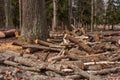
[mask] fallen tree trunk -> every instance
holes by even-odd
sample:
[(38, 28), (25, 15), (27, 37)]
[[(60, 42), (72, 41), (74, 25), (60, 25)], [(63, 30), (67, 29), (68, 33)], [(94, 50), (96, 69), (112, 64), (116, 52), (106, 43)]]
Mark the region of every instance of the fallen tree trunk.
[(5, 34), (6, 39), (8, 37), (14, 37), (15, 35), (16, 29), (11, 29), (9, 30), (4, 32)]
[(26, 45), (22, 45), (23, 50), (24, 49), (31, 48), (32, 49), (33, 48), (37, 50), (37, 49), (42, 50), (55, 51), (60, 52), (60, 49), (48, 47), (37, 45), (33, 44), (30, 44)]
[(39, 44), (47, 47), (56, 48), (65, 48), (62, 46), (60, 46), (50, 43), (40, 40), (36, 39), (35, 42), (37, 44)]
[[(22, 42), (13, 42), (12, 45), (22, 46), (23, 49), (27, 49), (25, 50), (26, 53), (33, 53), (33, 52), (36, 52), (40, 50), (58, 51), (57, 52), (60, 52), (60, 49), (63, 48), (61, 46), (55, 46), (53, 45), (54, 47), (45, 47), (45, 46), (37, 45), (37, 44), (27, 44), (27, 43), (22, 43)], [(55, 47), (55, 48), (54, 48)]]
[(95, 53), (95, 51), (90, 47), (86, 44), (71, 36), (67, 35), (66, 34), (66, 39), (68, 39), (72, 42), (76, 44), (81, 48), (87, 52), (91, 54)]
[(52, 39), (48, 38), (47, 41), (47, 42), (54, 43), (52, 42), (59, 43), (63, 41), (63, 39)]
[(25, 53), (29, 53), (27, 54), (33, 53), (41, 50), (37, 48), (27, 48), (26, 50), (25, 48)]
[(114, 68), (104, 69), (100, 71), (96, 71), (91, 74), (95, 75), (106, 75), (107, 74), (120, 72), (120, 67), (116, 67)]
[(108, 37), (103, 38), (102, 42), (103, 41), (108, 42), (112, 42), (112, 43), (120, 45), (120, 36), (112, 36)]

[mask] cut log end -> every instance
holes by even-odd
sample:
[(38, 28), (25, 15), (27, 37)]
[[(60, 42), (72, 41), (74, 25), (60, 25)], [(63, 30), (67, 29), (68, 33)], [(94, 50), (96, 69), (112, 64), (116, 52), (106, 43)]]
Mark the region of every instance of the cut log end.
[(21, 34), (17, 31), (15, 31), (15, 36), (17, 39), (20, 35)]
[(33, 42), (36, 44), (39, 44), (39, 39), (37, 39)]
[(0, 38), (4, 38), (5, 36), (4, 32), (0, 31)]
[(120, 39), (118, 39), (117, 43), (120, 45)]
[(49, 57), (47, 61), (49, 62), (52, 62), (52, 59), (50, 58)]

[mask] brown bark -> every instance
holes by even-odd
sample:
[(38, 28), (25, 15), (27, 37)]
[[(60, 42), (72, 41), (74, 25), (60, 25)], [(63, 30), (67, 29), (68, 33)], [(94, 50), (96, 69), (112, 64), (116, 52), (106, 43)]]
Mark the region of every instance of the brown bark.
[(81, 48), (90, 54), (92, 53), (92, 54), (96, 52), (90, 47), (86, 44), (71, 36), (67, 35), (66, 38), (70, 40), (72, 42), (76, 44)]
[(26, 50), (25, 48), (25, 53), (29, 53), (27, 54), (33, 53), (39, 51), (40, 51), (40, 49), (34, 48), (27, 48)]
[(108, 37), (103, 38), (103, 40), (102, 41), (115, 43), (119, 45), (120, 45), (120, 37), (118, 36), (112, 36)]
[(20, 46), (24, 45), (27, 45), (27, 43), (20, 42), (16, 41), (15, 41), (11, 44), (13, 45)]
[(38, 40), (35, 40), (35, 43), (38, 44), (48, 47), (59, 48), (64, 48), (64, 47), (56, 45), (56, 44), (49, 43), (41, 40), (36, 39)]
[(120, 72), (120, 67), (114, 67), (116, 68), (104, 69), (100, 71), (97, 71), (92, 74), (96, 75), (106, 75), (107, 74)]
[(46, 40), (46, 39), (48, 36), (48, 26), (47, 28), (46, 23), (45, 8), (45, 0), (31, 0), (27, 1), (29, 0), (25, 0), (21, 2), (22, 6), (22, 26), (21, 35), (21, 39), (23, 39), (23, 41), (30, 42), (34, 42), (34, 40), (39, 39)]
[(55, 31), (57, 26), (57, 0), (53, 0), (53, 22), (52, 27), (52, 31)]
[(0, 38), (5, 38), (5, 36), (4, 32), (0, 31)]
[(10, 29), (10, 30), (3, 32), (5, 33), (5, 37), (14, 37), (15, 36), (15, 32), (18, 30), (14, 29)]
[[(4, 31), (0, 31), (0, 38), (4, 38), (13, 37), (17, 36), (15, 34), (17, 30), (15, 29), (9, 29), (11, 30)], [(18, 31), (18, 33), (19, 33), (19, 32)]]
[(60, 50), (60, 49), (48, 47), (37, 45), (31, 44), (27, 44), (29, 45), (22, 45), (23, 50), (24, 49), (29, 48), (35, 48), (37, 51), (37, 49), (42, 50), (55, 51), (59, 52)]
[(54, 43), (59, 43), (63, 41), (63, 39), (49, 39), (48, 37), (47, 42)]

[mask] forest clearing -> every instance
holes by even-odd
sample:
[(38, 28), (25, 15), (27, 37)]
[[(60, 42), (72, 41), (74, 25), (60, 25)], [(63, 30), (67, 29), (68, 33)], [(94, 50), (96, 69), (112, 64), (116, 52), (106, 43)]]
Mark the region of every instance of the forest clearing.
[(0, 0), (0, 58), (0, 80), (120, 80), (120, 0)]

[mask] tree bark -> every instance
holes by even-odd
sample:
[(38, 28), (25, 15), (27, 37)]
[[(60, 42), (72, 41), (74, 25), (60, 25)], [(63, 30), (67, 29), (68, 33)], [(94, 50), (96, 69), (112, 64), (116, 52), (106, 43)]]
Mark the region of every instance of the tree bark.
[(91, 0), (91, 32), (93, 32), (93, 7), (94, 9), (93, 2), (94, 4), (93, 0)]
[(45, 11), (45, 0), (31, 0), (27, 1), (29, 0), (25, 0), (21, 2), (22, 6), (22, 26), (21, 37), (24, 41), (31, 42), (32, 42), (37, 39), (41, 39), (45, 40), (47, 38), (48, 34), (48, 29), (46, 25), (44, 24), (46, 24)]
[(68, 0), (68, 29), (71, 30), (72, 30), (71, 24), (72, 12), (72, 0)]
[(8, 0), (4, 0), (4, 4), (5, 14), (5, 27), (7, 30), (8, 26), (8, 16), (9, 18), (8, 13)]
[(55, 30), (57, 26), (57, 0), (53, 0), (53, 22), (52, 27), (52, 31), (56, 31)]
[(91, 53), (95, 53), (95, 51), (90, 47), (86, 44), (82, 42), (75, 38), (68, 35), (65, 37), (70, 40), (72, 42), (76, 44), (81, 48), (85, 50), (87, 52), (91, 54)]

